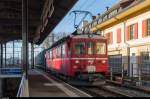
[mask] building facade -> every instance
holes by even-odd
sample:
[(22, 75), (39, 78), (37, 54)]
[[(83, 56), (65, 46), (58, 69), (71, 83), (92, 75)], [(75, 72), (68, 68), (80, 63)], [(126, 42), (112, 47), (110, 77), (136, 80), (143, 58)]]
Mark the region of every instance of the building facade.
[(104, 36), (108, 39), (108, 45), (109, 63), (112, 68), (115, 74), (116, 73), (120, 73), (120, 75), (122, 71), (122, 67), (128, 72), (129, 76), (134, 76), (136, 77), (139, 73), (138, 69), (141, 67), (145, 74), (146, 74), (150, 75), (150, 0), (121, 0), (115, 5), (111, 8), (110, 8), (103, 14), (99, 16), (91, 23), (85, 26), (84, 28), (85, 32), (87, 28), (90, 28), (92, 32), (97, 32)]

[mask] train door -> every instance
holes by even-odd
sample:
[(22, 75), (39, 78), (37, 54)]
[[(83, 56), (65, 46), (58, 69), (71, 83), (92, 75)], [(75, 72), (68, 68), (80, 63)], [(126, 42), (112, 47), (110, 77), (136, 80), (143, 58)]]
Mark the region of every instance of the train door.
[(132, 56), (130, 58), (130, 77), (138, 77), (138, 69), (137, 58), (135, 54), (136, 53), (132, 53)]

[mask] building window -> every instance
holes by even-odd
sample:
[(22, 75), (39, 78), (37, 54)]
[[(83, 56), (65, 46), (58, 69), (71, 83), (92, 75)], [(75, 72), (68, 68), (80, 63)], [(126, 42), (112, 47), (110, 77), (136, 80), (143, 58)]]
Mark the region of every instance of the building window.
[(98, 24), (102, 22), (102, 18), (100, 17), (98, 20)]
[(148, 52), (142, 52), (142, 63), (146, 63), (150, 62), (150, 53)]
[(117, 30), (117, 43), (121, 43), (121, 28), (120, 28), (118, 29)]
[(147, 24), (147, 28), (148, 26), (147, 30), (148, 28), (147, 35), (150, 36), (150, 19), (148, 19)]
[(134, 31), (134, 25), (131, 25), (129, 30), (130, 32), (130, 40), (134, 39), (134, 33), (135, 29)]
[(110, 39), (110, 34), (109, 32), (107, 36), (108, 42), (109, 45), (111, 42), (110, 43), (111, 39), (110, 41), (111, 37)]
[(108, 19), (108, 15), (106, 15), (103, 17), (103, 21), (106, 21)]
[(113, 37), (112, 32), (109, 33), (107, 33), (106, 36), (108, 44), (112, 44), (113, 43), (113, 39), (112, 35)]
[(93, 24), (93, 27), (97, 25), (97, 20), (95, 20)]
[(116, 9), (109, 14), (109, 18), (113, 17), (114, 16), (118, 13), (118, 9)]

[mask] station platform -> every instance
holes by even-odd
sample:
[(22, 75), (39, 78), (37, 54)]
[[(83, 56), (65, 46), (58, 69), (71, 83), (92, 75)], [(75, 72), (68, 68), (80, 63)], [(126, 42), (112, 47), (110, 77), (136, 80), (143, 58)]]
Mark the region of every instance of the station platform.
[(71, 86), (64, 82), (59, 81), (47, 74), (41, 71), (37, 70), (30, 70), (29, 73), (29, 97), (91, 97), (91, 96), (82, 91), (75, 88)]

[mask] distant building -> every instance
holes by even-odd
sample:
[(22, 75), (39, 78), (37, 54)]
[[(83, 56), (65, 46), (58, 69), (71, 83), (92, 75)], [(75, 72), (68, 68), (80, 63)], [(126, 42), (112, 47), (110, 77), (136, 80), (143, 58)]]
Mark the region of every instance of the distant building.
[(142, 68), (144, 72), (150, 75), (150, 0), (120, 0), (117, 4), (112, 7), (107, 9), (107, 11), (103, 14), (97, 17), (93, 22), (89, 24), (84, 27), (85, 30), (89, 28), (94, 32), (98, 32), (102, 35), (106, 37), (108, 40), (108, 50), (110, 66), (114, 68), (120, 72), (121, 74), (121, 68), (122, 64), (126, 64), (124, 65), (131, 77), (132, 66), (131, 66), (133, 62), (134, 67), (133, 74), (137, 74), (137, 68), (142, 62)]

